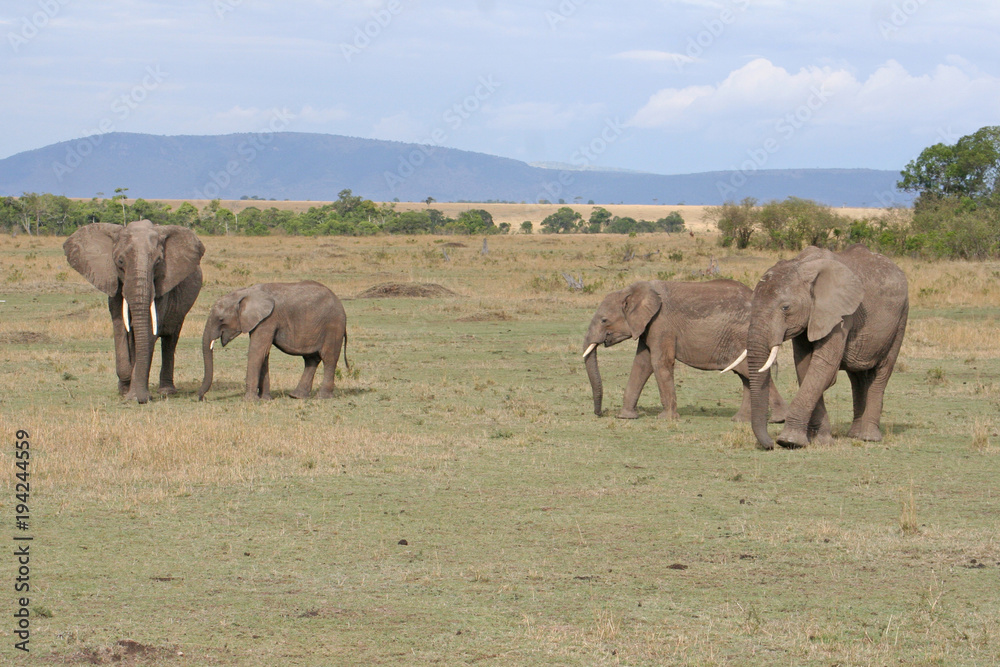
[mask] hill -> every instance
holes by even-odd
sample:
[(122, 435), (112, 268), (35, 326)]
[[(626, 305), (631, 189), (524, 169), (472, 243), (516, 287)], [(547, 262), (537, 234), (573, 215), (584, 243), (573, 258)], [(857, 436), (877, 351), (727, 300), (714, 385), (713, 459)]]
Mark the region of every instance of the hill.
[(0, 160), (0, 195), (18, 195), (24, 192), (48, 192), (74, 197), (89, 197), (127, 186), (130, 198), (238, 199), (243, 196), (297, 200), (333, 200), (343, 188), (373, 200), (421, 201), (430, 196), (439, 201), (499, 201), (522, 202), (552, 201), (641, 204), (717, 204), (750, 196), (765, 200), (797, 196), (836, 206), (873, 206), (906, 199), (894, 190), (898, 172), (861, 169), (756, 170), (745, 173), (724, 171), (681, 175), (662, 175), (620, 171), (575, 170), (534, 166), (512, 159), (442, 147), (332, 135), (287, 132), (206, 136), (165, 136), (125, 133), (109, 133), (50, 145)]

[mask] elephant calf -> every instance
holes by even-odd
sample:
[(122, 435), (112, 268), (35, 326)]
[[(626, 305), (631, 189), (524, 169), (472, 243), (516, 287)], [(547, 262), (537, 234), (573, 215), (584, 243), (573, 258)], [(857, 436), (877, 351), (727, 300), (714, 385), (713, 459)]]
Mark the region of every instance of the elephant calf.
[[(601, 416), (603, 392), (595, 348), (602, 343), (606, 348), (628, 339), (638, 339), (638, 345), (619, 418), (635, 419), (638, 398), (650, 375), (655, 374), (663, 407), (660, 417), (675, 420), (678, 416), (673, 372), (675, 361), (703, 370), (733, 370), (741, 377), (744, 389), (742, 404), (733, 421), (750, 421), (750, 391), (747, 363), (741, 356), (737, 363), (729, 364), (745, 348), (749, 326), (752, 291), (741, 283), (731, 280), (715, 280), (698, 283), (657, 281), (642, 281), (608, 295), (600, 305), (592, 320), (584, 341), (584, 356), (593, 393), (595, 415)], [(772, 382), (771, 386), (772, 422), (784, 421), (785, 403)]]
[(203, 335), (204, 381), (199, 390), (199, 400), (203, 400), (213, 381), (213, 349), (215, 340), (221, 338), (223, 346), (242, 333), (249, 333), (250, 337), (245, 399), (269, 399), (269, 355), (272, 344), (286, 354), (304, 357), (305, 367), (298, 385), (289, 395), (295, 398), (309, 398), (315, 373), (321, 360), (324, 364), (324, 377), (317, 398), (331, 398), (335, 380), (335, 371), (342, 347), (346, 353), (346, 313), (340, 301), (334, 293), (322, 284), (312, 281), (296, 283), (265, 283), (237, 290), (219, 299), (213, 306), (206, 322)]

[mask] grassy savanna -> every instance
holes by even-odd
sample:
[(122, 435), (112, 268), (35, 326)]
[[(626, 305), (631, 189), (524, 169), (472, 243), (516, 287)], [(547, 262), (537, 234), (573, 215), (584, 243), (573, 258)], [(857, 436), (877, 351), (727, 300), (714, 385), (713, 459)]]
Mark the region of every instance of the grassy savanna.
[[(428, 204), (421, 202), (394, 202), (395, 210), (400, 212), (425, 210), (431, 208), (441, 211), (445, 216), (453, 218), (473, 207), (489, 211), (496, 224), (510, 223), (513, 234), (517, 232), (521, 223), (525, 221), (531, 221), (537, 234), (541, 221), (564, 206), (568, 206), (582, 215), (586, 221), (597, 206), (607, 209), (613, 216), (630, 217), (637, 219), (656, 220), (667, 216), (675, 210), (684, 217), (686, 229), (697, 232), (714, 232), (715, 226), (708, 214), (713, 207), (700, 205), (628, 204), (604, 204), (596, 205), (572, 203), (568, 204), (435, 202)], [(219, 203), (222, 207), (238, 213), (251, 206), (264, 210), (272, 207), (297, 213), (305, 212), (314, 207), (319, 207), (332, 202), (251, 200), (229, 200)], [(834, 211), (851, 219), (878, 216), (883, 210), (872, 208), (837, 207)], [(210, 200), (153, 200), (160, 201), (175, 210), (187, 201), (200, 211), (210, 204)]]
[[(604, 293), (645, 278), (699, 279), (715, 257), (721, 274), (752, 284), (780, 256), (719, 249), (708, 234), (606, 236), (490, 236), (488, 256), (480, 254), (480, 237), (205, 238), (205, 286), (184, 328), (176, 375), (180, 394), (139, 407), (117, 399), (107, 300), (64, 263), (60, 238), (0, 238), (0, 422), (8, 444), (18, 428), (31, 432), (32, 615), (31, 656), (16, 655), (10, 633), (0, 648), (3, 662), (231, 665), (330, 664), (661, 665), (988, 665), (1000, 663), (1000, 533), (997, 529), (1000, 500), (1000, 264), (900, 261), (910, 280), (911, 318), (899, 365), (889, 385), (880, 444), (838, 438), (832, 446), (762, 452), (746, 428), (731, 424), (741, 393), (737, 378), (678, 367), (679, 422), (661, 422), (655, 382), (642, 395), (639, 420), (616, 421), (635, 344), (599, 350), (607, 415), (595, 418), (580, 353), (583, 331)], [(351, 371), (344, 369), (332, 401), (286, 398), (301, 372), (301, 360), (274, 352), (271, 361), (273, 402), (243, 402), (247, 336), (216, 350), (215, 384), (202, 404), (194, 396), (201, 379), (200, 334), (209, 307), (224, 292), (259, 281), (321, 280), (346, 300)], [(456, 293), (449, 297), (354, 299), (367, 287), (386, 282), (438, 283)], [(842, 376), (826, 396), (836, 433), (845, 434), (851, 412), (849, 382)], [(12, 522), (15, 461), (9, 445), (0, 482), (0, 512)], [(789, 345), (784, 347), (778, 381), (787, 398), (795, 393)], [(582, 277), (586, 291), (569, 291), (560, 272)], [(0, 573), (9, 587), (15, 575), (10, 557)]]

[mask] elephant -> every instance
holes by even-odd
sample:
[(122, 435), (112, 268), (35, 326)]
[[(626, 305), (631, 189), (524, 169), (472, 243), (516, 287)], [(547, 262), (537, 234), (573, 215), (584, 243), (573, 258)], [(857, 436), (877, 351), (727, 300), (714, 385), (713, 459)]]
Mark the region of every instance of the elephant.
[(165, 395), (176, 393), (173, 378), (176, 346), (185, 317), (197, 298), (202, 284), (201, 259), (206, 249), (193, 231), (184, 227), (172, 225), (154, 225), (150, 220), (138, 220), (124, 226), (105, 223), (93, 223), (80, 228), (64, 242), (63, 248), (69, 264), (93, 285), (106, 294), (113, 326), (119, 394), (130, 400), (145, 404), (149, 399), (149, 376), (155, 342), (160, 338), (162, 359), (158, 393)]
[(830, 421), (823, 400), (823, 392), (835, 382), (838, 369), (845, 369), (852, 384), (854, 417), (847, 437), (867, 441), (879, 441), (884, 392), (902, 344), (908, 315), (908, 286), (905, 274), (893, 262), (857, 243), (838, 253), (810, 246), (793, 259), (780, 261), (764, 274), (753, 291), (747, 350), (750, 372), (752, 429), (761, 448), (773, 449), (773, 442), (767, 431), (765, 392), (771, 383), (769, 369), (782, 342), (792, 339), (799, 390), (789, 405), (785, 422), (777, 441), (784, 447), (803, 447), (811, 441), (821, 445), (832, 440)]
[[(743, 401), (733, 421), (750, 421), (750, 398), (747, 366), (743, 358), (732, 364), (728, 364), (745, 345), (750, 318), (750, 288), (734, 280), (719, 279), (705, 282), (641, 281), (607, 295), (593, 317), (584, 340), (584, 357), (593, 395), (594, 413), (601, 416), (603, 389), (595, 349), (599, 344), (609, 347), (631, 338), (639, 341), (618, 419), (632, 419), (638, 416), (636, 408), (640, 394), (651, 373), (656, 377), (663, 409), (659, 418), (678, 419), (674, 374), (675, 360), (701, 370), (735, 371), (743, 381)], [(774, 409), (773, 421), (782, 421), (786, 405), (775, 387), (771, 387), (771, 398)]]
[(341, 302), (332, 291), (320, 283), (308, 280), (296, 283), (264, 283), (237, 290), (219, 299), (213, 306), (206, 321), (202, 341), (204, 364), (204, 380), (198, 392), (199, 400), (203, 400), (213, 381), (213, 350), (215, 341), (221, 338), (223, 347), (242, 333), (250, 334), (245, 400), (270, 399), (269, 356), (272, 344), (284, 353), (304, 357), (305, 368), (297, 387), (289, 393), (292, 398), (309, 398), (315, 373), (320, 362), (324, 362), (324, 377), (317, 398), (331, 398), (334, 387), (336, 367), (343, 347), (346, 365), (350, 368), (346, 353), (347, 340), (345, 311)]

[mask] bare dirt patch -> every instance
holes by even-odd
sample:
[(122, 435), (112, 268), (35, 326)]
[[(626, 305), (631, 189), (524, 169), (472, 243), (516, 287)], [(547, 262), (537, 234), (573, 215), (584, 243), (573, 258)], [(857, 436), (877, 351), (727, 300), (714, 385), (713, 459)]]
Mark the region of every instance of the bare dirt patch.
[(119, 640), (114, 646), (80, 650), (70, 658), (71, 662), (100, 665), (110, 664), (129, 665), (149, 664), (149, 662), (172, 657), (179, 655), (177, 649), (170, 649), (144, 645), (131, 639)]
[(416, 297), (421, 298), (458, 296), (455, 292), (435, 283), (391, 283), (382, 283), (371, 287), (359, 293), (356, 298), (361, 299), (370, 298)]
[(46, 344), (52, 342), (51, 336), (43, 332), (27, 331), (14, 331), (6, 333), (0, 333), (0, 343), (9, 344)]
[(498, 311), (483, 311), (471, 314), (457, 319), (458, 322), (477, 322), (500, 321), (509, 321), (515, 318), (504, 310)]

